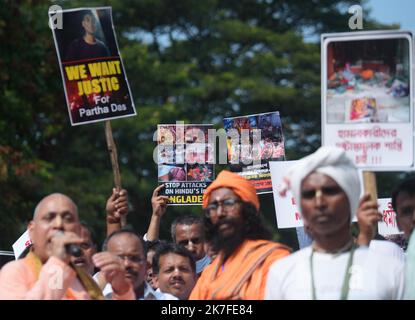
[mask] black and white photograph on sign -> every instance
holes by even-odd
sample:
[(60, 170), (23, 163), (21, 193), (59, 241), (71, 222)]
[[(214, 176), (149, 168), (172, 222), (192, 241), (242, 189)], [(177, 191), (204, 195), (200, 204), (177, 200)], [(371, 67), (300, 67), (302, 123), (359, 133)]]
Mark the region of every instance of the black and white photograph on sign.
[(61, 71), (70, 119), (72, 125), (78, 125), (137, 115), (121, 57), (119, 52), (112, 19), (112, 11), (110, 7), (102, 7), (100, 8), (82, 8), (63, 10), (62, 15), (63, 28), (53, 28), (53, 34)]
[(410, 122), (410, 103), (409, 90), (411, 85), (410, 76), (409, 41), (403, 37), (394, 39), (379, 39), (347, 41), (334, 41), (329, 43), (327, 49), (327, 123), (360, 123), (364, 122), (383, 123)]

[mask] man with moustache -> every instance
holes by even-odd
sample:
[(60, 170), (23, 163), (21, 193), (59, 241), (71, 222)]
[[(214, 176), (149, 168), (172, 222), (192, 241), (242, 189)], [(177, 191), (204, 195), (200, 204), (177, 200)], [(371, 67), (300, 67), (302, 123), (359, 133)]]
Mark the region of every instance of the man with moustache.
[(284, 245), (270, 241), (271, 235), (261, 222), (259, 214), (260, 203), (255, 189), (249, 181), (234, 173), (227, 171), (222, 171), (217, 178), (206, 190), (203, 196), (203, 207), (205, 211), (205, 224), (207, 241), (220, 253), (203, 272), (191, 294), (189, 299), (208, 300), (216, 299), (221, 300), (241, 299), (246, 300), (260, 300), (264, 298), (266, 280), (269, 268), (272, 263), (290, 253), (290, 249)]
[[(128, 214), (128, 195), (127, 190), (123, 189), (118, 190), (113, 188), (111, 196), (107, 199), (106, 208), (106, 213), (107, 235), (109, 235), (115, 231), (121, 229), (121, 219)], [(80, 236), (83, 240), (79, 246), (81, 250), (81, 255), (71, 257), (71, 262), (76, 266), (84, 268), (90, 275), (94, 275), (94, 271), (95, 267), (93, 263), (92, 257), (97, 251), (96, 240), (92, 230), (85, 222), (81, 221), (80, 224)], [(105, 278), (100, 280), (104, 282)]]
[(154, 241), (145, 241), (146, 252), (147, 262), (147, 273), (146, 280), (149, 285), (155, 290), (159, 289), (158, 288), (157, 279), (156, 281), (156, 276), (153, 271), (153, 258), (157, 250), (157, 248), (167, 242), (160, 240), (156, 240)]
[[(79, 235), (80, 229), (77, 206), (70, 198), (63, 194), (55, 193), (42, 199), (35, 209), (33, 219), (29, 224), (28, 229), (30, 238), (33, 244), (30, 252), (25, 258), (11, 262), (4, 266), (0, 274), (0, 299), (51, 299), (55, 300), (66, 299), (82, 300), (97, 299), (103, 299), (102, 293), (84, 268), (79, 268), (71, 262), (72, 257), (68, 252), (68, 245), (81, 245), (83, 241)], [(99, 253), (93, 256), (93, 264), (102, 270), (104, 277), (114, 288), (113, 299), (135, 299), (134, 293), (130, 284), (126, 281), (124, 266), (112, 255)]]
[(359, 207), (360, 186), (357, 169), (353, 163), (342, 149), (331, 147), (322, 147), (314, 153), (304, 158), (291, 168), (284, 179), (284, 184), (279, 192), (283, 194), (290, 188), (299, 206), (306, 229), (313, 239), (312, 245), (276, 262), (271, 266), (268, 276), (266, 287), (266, 299), (293, 299), (297, 300), (336, 299), (342, 300), (379, 299), (389, 300), (402, 299), (403, 295), (404, 264), (403, 260), (355, 243), (351, 233), (351, 222)]
[[(126, 271), (126, 278), (133, 288), (137, 300), (177, 300), (177, 298), (167, 293), (158, 292), (153, 290), (149, 284), (145, 281), (147, 273), (147, 261), (142, 238), (129, 229), (122, 229), (113, 233), (105, 240), (103, 248), (107, 253), (115, 255), (121, 260)], [(112, 297), (113, 293), (113, 289), (110, 284), (106, 284), (103, 290), (103, 294), (107, 299)]]
[(84, 268), (88, 273), (88, 274), (92, 276), (95, 268), (92, 257), (97, 251), (96, 245), (93, 239), (92, 232), (86, 223), (80, 221), (80, 237), (83, 241), (78, 245), (82, 253), (78, 256), (71, 256), (71, 262), (75, 265), (79, 267)]
[(167, 244), (162, 244), (158, 247), (154, 256), (153, 257), (153, 271), (155, 275), (158, 288), (158, 290), (164, 293), (168, 293), (173, 295), (181, 300), (187, 300), (192, 290), (196, 283), (197, 278), (196, 271), (196, 265), (192, 254), (187, 249), (180, 245), (171, 243), (165, 243)]
[(196, 263), (196, 272), (199, 276), (205, 268), (210, 264), (211, 260), (207, 255), (205, 249), (205, 233), (203, 219), (197, 216), (193, 215), (185, 215), (177, 217), (172, 223), (171, 226), (171, 235), (173, 242), (182, 246), (186, 248), (192, 255)]
[[(191, 252), (196, 262), (196, 271), (199, 276), (206, 266), (211, 262), (210, 258), (206, 255), (205, 246), (206, 245), (204, 231), (203, 219), (194, 215), (184, 215), (176, 218), (171, 225), (171, 235), (173, 242), (183, 246)], [(167, 208), (168, 197), (163, 195), (159, 195), (160, 190), (165, 186), (160, 184), (153, 192), (151, 201), (153, 210), (149, 226), (146, 235), (144, 235), (144, 239), (148, 241), (154, 241), (158, 240), (161, 220), (165, 213)]]

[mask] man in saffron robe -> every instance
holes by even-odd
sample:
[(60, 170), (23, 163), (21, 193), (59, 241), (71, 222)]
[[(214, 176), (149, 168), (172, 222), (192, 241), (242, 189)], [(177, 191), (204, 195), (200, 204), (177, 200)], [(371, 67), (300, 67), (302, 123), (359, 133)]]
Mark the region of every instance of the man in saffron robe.
[(205, 224), (207, 239), (219, 254), (209, 266), (205, 268), (190, 296), (190, 299), (199, 299), (208, 300), (212, 299), (223, 300), (237, 299), (248, 300), (259, 300), (264, 299), (265, 286), (269, 268), (272, 263), (290, 253), (290, 249), (284, 245), (270, 241), (271, 235), (261, 222), (259, 214), (259, 200), (255, 189), (250, 182), (238, 175), (227, 171), (222, 171), (217, 178), (206, 190), (203, 197), (203, 207), (205, 211)]
[[(51, 299), (55, 300), (66, 299), (80, 300), (103, 299), (102, 294), (93, 279), (84, 268), (71, 263), (71, 255), (68, 249), (69, 245), (81, 245), (83, 240), (80, 236), (80, 226), (77, 207), (71, 199), (63, 194), (56, 193), (43, 198), (36, 207), (33, 218), (28, 227), (30, 237), (33, 243), (32, 249), (25, 258), (11, 262), (3, 267), (0, 276), (0, 299)], [(108, 253), (99, 253), (93, 256), (94, 265), (99, 268), (106, 276), (107, 281), (111, 283), (116, 293), (113, 299), (134, 299), (135, 295), (125, 276), (125, 270), (119, 258)]]

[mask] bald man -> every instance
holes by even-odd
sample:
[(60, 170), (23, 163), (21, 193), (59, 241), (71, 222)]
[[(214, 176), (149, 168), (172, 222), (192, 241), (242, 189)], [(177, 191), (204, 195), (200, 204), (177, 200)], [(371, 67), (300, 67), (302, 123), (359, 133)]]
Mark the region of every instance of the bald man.
[[(0, 299), (51, 299), (55, 300), (66, 299), (78, 299), (82, 300), (97, 299), (103, 299), (102, 293), (91, 278), (84, 272), (71, 263), (71, 257), (67, 249), (69, 245), (80, 245), (83, 241), (79, 234), (81, 230), (78, 215), (78, 209), (74, 202), (66, 195), (55, 193), (44, 197), (35, 208), (33, 219), (28, 226), (29, 235), (33, 243), (32, 249), (24, 259), (11, 262), (4, 266), (0, 275)], [(114, 285), (114, 299), (135, 299), (131, 286), (125, 278), (125, 270), (116, 256), (97, 254), (95, 266), (101, 269), (107, 276), (107, 280)]]

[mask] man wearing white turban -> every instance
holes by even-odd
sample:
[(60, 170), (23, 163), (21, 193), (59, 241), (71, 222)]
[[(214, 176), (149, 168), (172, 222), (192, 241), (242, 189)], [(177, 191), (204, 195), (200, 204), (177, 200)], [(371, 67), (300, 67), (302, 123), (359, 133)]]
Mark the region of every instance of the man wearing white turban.
[(312, 245), (274, 263), (270, 269), (267, 280), (265, 299), (401, 299), (403, 295), (403, 278), (404, 262), (399, 259), (380, 254), (374, 250), (369, 250), (366, 246), (358, 247), (354, 242), (351, 232), (351, 221), (358, 208), (359, 203), (360, 187), (357, 170), (354, 164), (341, 149), (330, 147), (322, 147), (314, 153), (300, 160), (288, 173), (280, 190), (281, 195), (291, 189), (301, 212), (306, 230), (314, 240)]

